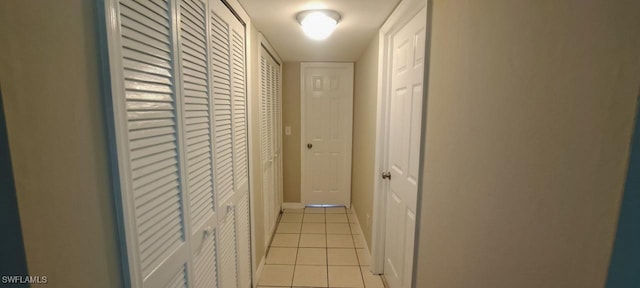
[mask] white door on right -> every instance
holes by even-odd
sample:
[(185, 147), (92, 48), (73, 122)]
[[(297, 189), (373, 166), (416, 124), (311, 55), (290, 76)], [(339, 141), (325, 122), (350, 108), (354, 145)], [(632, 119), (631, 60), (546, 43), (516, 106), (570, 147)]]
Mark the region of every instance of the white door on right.
[(411, 287), (415, 226), (415, 214), (418, 189), (417, 185), (419, 170), (423, 90), (426, 14), (426, 9), (425, 8), (393, 36), (393, 59), (391, 81), (388, 139), (389, 143), (388, 158), (390, 181), (386, 197), (386, 228), (384, 274), (390, 288)]

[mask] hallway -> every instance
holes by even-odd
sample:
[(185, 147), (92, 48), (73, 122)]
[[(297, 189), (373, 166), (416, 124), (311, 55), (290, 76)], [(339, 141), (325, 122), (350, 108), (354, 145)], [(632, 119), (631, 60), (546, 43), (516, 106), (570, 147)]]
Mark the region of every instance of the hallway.
[(278, 226), (267, 255), (265, 264), (258, 282), (258, 287), (363, 287), (380, 288), (384, 287), (380, 276), (371, 274), (369, 270), (370, 256), (363, 236), (355, 214), (352, 210), (341, 207), (324, 208), (285, 209), (278, 222)]
[(15, 287), (170, 288), (344, 287), (350, 288), (640, 288), (640, 1), (412, 0), (104, 0), (31, 1), (0, 1), (0, 120), (0, 218), (5, 229), (0, 245), (0, 287)]

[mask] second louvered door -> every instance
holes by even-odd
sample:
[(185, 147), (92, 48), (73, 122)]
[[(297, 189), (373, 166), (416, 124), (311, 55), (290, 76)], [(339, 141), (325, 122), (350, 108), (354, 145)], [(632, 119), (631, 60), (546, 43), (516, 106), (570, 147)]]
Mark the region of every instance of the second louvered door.
[(182, 135), (184, 143), (185, 184), (188, 192), (191, 238), (190, 242), (193, 267), (191, 271), (192, 283), (196, 288), (217, 287), (218, 277), (217, 264), (218, 240), (216, 234), (218, 230), (218, 222), (214, 187), (213, 116), (214, 103), (210, 100), (212, 79), (208, 47), (210, 40), (207, 29), (209, 24), (207, 3), (200, 0), (179, 0), (177, 17), (179, 53), (182, 112)]
[(211, 7), (211, 53), (214, 83), (213, 97), (214, 105), (213, 121), (215, 140), (214, 148), (215, 162), (215, 180), (217, 193), (220, 253), (219, 265), (221, 274), (220, 281), (221, 287), (247, 287), (251, 285), (249, 202), (247, 139), (247, 119), (245, 61), (245, 32), (243, 24), (219, 1), (213, 0)]

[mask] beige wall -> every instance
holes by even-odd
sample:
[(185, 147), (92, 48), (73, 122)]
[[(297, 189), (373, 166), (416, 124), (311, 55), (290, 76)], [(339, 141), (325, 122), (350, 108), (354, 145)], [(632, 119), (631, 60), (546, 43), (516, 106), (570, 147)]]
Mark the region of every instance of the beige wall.
[(365, 238), (369, 247), (371, 247), (371, 220), (373, 216), (373, 204), (375, 156), (376, 117), (377, 109), (378, 45), (379, 39), (377, 33), (355, 64), (355, 72), (353, 124), (352, 179), (352, 204), (357, 214)]
[(482, 1), (468, 0), (446, 1), (435, 0), (433, 6), (433, 23), (426, 136), (426, 148), (416, 287), (452, 288), (456, 287), (497, 288), (602, 288), (606, 278), (625, 174), (628, 150), (640, 77), (640, 1), (522, 1), (504, 0)]
[(300, 194), (301, 188), (300, 168), (301, 163), (300, 154), (300, 116), (300, 62), (284, 62), (283, 67), (282, 83), (283, 87), (282, 94), (282, 116), (283, 129), (287, 126), (291, 126), (291, 135), (286, 135), (283, 130), (283, 178), (284, 180), (283, 187), (283, 201), (288, 202), (297, 203), (301, 202), (301, 198)]
[(97, 31), (97, 1), (70, 0), (66, 1), (0, 1), (0, 82), (2, 86), (15, 181), (29, 274), (48, 276), (49, 287), (118, 287), (122, 285), (114, 206), (112, 199), (102, 97), (99, 85)]

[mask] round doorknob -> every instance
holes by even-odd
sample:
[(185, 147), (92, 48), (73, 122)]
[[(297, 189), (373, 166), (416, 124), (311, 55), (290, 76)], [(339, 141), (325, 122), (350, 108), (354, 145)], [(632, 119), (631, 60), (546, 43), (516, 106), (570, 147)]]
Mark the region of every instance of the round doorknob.
[(307, 146), (308, 149), (310, 149), (314, 146), (310, 143), (308, 143)]

